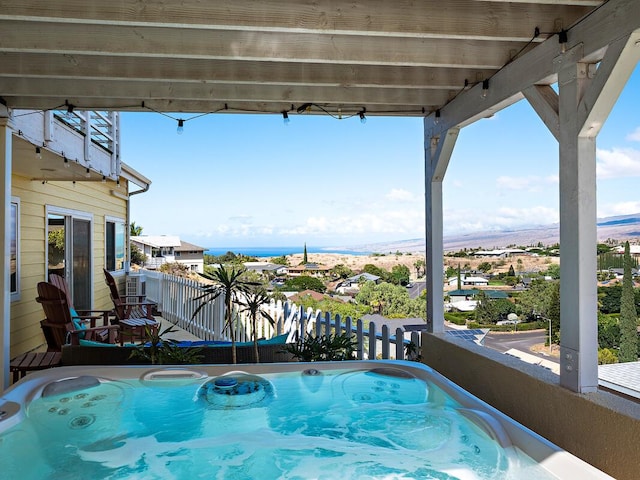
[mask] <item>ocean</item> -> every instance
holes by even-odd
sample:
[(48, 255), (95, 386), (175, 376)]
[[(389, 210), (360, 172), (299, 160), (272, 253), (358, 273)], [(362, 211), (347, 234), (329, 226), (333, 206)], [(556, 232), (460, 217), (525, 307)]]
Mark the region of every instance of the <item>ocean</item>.
[[(241, 254), (252, 257), (272, 257), (295, 254), (297, 253), (302, 254), (305, 247), (232, 247), (210, 248), (205, 251), (204, 254), (217, 256), (222, 255), (230, 251), (236, 254)], [(354, 255), (369, 255), (371, 252), (356, 251), (344, 249), (335, 249), (328, 247), (311, 247), (307, 246), (307, 254), (318, 253), (330, 253)]]

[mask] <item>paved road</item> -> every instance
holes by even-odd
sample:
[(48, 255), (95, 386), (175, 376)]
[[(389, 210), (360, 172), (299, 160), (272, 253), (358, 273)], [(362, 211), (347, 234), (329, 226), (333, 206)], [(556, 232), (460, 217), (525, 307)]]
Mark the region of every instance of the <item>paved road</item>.
[(426, 288), (426, 282), (424, 281), (418, 281), (416, 282), (412, 282), (412, 287), (407, 288), (410, 298), (415, 299), (413, 298), (418, 298), (418, 297), (422, 291)]
[(491, 332), (485, 337), (484, 344), (485, 346), (503, 353), (510, 349), (516, 349), (554, 362), (559, 363), (558, 358), (540, 353), (531, 352), (530, 348), (534, 345), (544, 343), (547, 337), (545, 332), (541, 331), (526, 331), (528, 332), (508, 333)]

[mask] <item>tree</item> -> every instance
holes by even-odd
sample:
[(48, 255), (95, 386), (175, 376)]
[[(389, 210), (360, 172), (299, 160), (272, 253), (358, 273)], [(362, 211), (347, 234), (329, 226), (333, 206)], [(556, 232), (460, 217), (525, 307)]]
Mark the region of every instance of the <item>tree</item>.
[(484, 292), (479, 292), (478, 297), (478, 304), (475, 310), (475, 317), (478, 322), (484, 324), (495, 323), (502, 318), (506, 318), (509, 313), (515, 313), (515, 305), (507, 299), (489, 299)]
[(271, 263), (281, 265), (288, 266), (288, 260), (286, 256), (284, 255), (281, 256), (272, 258), (271, 261)]
[(551, 321), (552, 333), (552, 337), (549, 342), (552, 343), (560, 344), (560, 286), (559, 282), (555, 282), (551, 289), (548, 310), (546, 315)]
[(380, 277), (384, 282), (390, 281), (390, 274), (388, 271), (373, 264), (365, 264), (363, 268), (363, 272)]
[(353, 275), (353, 271), (345, 265), (343, 264), (337, 264), (331, 269), (331, 273), (337, 277), (345, 279)]
[(410, 277), (410, 272), (409, 268), (405, 265), (394, 265), (392, 268), (391, 275), (392, 283), (403, 286), (409, 283)]
[(515, 277), (515, 271), (513, 265), (510, 265), (507, 275), (509, 277)]
[(560, 279), (560, 266), (557, 264), (551, 264), (547, 269), (547, 270), (546, 274), (552, 278), (552, 279), (556, 280)]
[(368, 281), (360, 286), (360, 290), (356, 296), (356, 303), (371, 306), (378, 313), (387, 317), (398, 317), (419, 316), (424, 319), (425, 309), (416, 314), (421, 305), (425, 305), (423, 299), (412, 300), (404, 287), (385, 282), (378, 284)]
[(264, 288), (260, 287), (256, 287), (251, 289), (245, 293), (243, 300), (238, 303), (242, 306), (242, 310), (248, 313), (250, 318), (253, 341), (255, 363), (260, 363), (259, 354), (257, 332), (257, 322), (259, 318), (263, 318), (269, 321), (271, 325), (275, 324), (274, 319), (265, 311), (263, 307), (271, 302), (271, 299)]
[(286, 281), (283, 287), (284, 290), (299, 291), (308, 290), (312, 290), (323, 294), (326, 290), (324, 283), (320, 279), (306, 275), (302, 275), (300, 276), (291, 278)]
[(225, 325), (230, 331), (232, 354), (232, 363), (237, 364), (237, 355), (235, 339), (235, 329), (233, 323), (233, 315), (232, 304), (237, 303), (240, 295), (248, 292), (253, 287), (257, 285), (255, 283), (246, 281), (242, 276), (247, 270), (243, 267), (238, 268), (234, 267), (227, 268), (222, 266), (200, 275), (214, 284), (201, 287), (202, 293), (195, 300), (201, 302), (193, 313), (192, 318), (194, 318), (204, 306), (221, 296), (223, 297), (225, 308)]
[(477, 270), (481, 271), (485, 273), (491, 271), (492, 269), (492, 264), (489, 262), (486, 261), (481, 263), (477, 266)]
[(134, 222), (133, 221), (130, 225), (130, 236), (138, 236), (142, 235), (143, 230), (143, 226), (139, 226)]
[(618, 352), (620, 345), (620, 329), (619, 320), (611, 316), (603, 315), (599, 312), (598, 317), (598, 345), (600, 349), (607, 349)]
[(131, 263), (142, 266), (146, 262), (147, 256), (143, 254), (139, 247), (132, 243), (130, 246), (130, 259)]
[(620, 348), (617, 359), (621, 362), (629, 362), (638, 360), (637, 314), (634, 299), (634, 292), (631, 271), (631, 259), (629, 241), (625, 242), (624, 259), (624, 270), (620, 309), (620, 329), (621, 333)]
[(420, 278), (422, 276), (420, 272), (425, 272), (425, 268), (426, 264), (425, 265), (425, 260), (421, 259), (419, 259), (414, 262), (413, 266), (415, 267), (416, 271), (416, 278)]
[(302, 263), (306, 265), (308, 263), (308, 259), (307, 252), (306, 241), (304, 244), (303, 259)]

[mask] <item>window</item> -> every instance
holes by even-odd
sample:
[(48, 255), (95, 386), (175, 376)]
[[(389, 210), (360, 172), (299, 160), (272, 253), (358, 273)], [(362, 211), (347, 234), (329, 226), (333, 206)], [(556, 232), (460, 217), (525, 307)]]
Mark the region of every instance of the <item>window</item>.
[(107, 271), (118, 271), (124, 269), (125, 255), (125, 222), (121, 219), (112, 218), (106, 217), (105, 232), (106, 236), (105, 241), (105, 254), (106, 256), (105, 263)]
[(12, 197), (11, 202), (11, 216), (10, 239), (10, 285), (11, 301), (15, 301), (20, 300), (20, 238), (19, 234), (20, 230), (20, 199), (16, 197)]

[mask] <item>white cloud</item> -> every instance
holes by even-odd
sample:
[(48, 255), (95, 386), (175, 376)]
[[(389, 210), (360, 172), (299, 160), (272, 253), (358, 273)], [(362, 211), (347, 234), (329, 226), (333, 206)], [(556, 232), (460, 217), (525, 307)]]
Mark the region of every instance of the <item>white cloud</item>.
[(362, 212), (350, 215), (344, 215), (333, 217), (309, 217), (304, 223), (289, 227), (280, 228), (277, 233), (281, 235), (324, 236), (347, 237), (366, 235), (387, 234), (397, 235), (400, 240), (407, 235), (416, 236), (424, 235), (424, 208), (421, 209), (391, 210), (382, 210), (374, 212)]
[(640, 201), (629, 201), (612, 204), (602, 205), (598, 205), (598, 217), (601, 218), (613, 216), (625, 215), (634, 214), (640, 212)]
[(597, 149), (597, 164), (596, 168), (598, 178), (602, 179), (623, 177), (640, 176), (640, 151), (633, 149), (612, 148), (611, 150)]
[(558, 184), (558, 176), (550, 175), (546, 177), (532, 176), (521, 177), (505, 176), (499, 176), (496, 180), (496, 188), (501, 189), (534, 192), (538, 192), (550, 184)]
[(474, 210), (449, 210), (444, 212), (444, 223), (443, 228), (447, 234), (458, 233), (466, 233), (486, 231), (507, 230), (538, 225), (544, 225), (559, 222), (559, 214), (557, 209), (541, 206), (528, 208), (514, 208), (502, 207), (490, 212), (484, 212), (481, 214)]
[(626, 136), (626, 140), (629, 141), (633, 141), (640, 142), (640, 127), (637, 127), (636, 130)]
[(416, 200), (416, 196), (412, 193), (406, 190), (402, 189), (393, 189), (385, 195), (386, 199), (391, 201), (406, 202), (412, 202)]
[(454, 180), (453, 182), (452, 180), (452, 186), (456, 188), (462, 188), (464, 187), (464, 183), (458, 180)]

